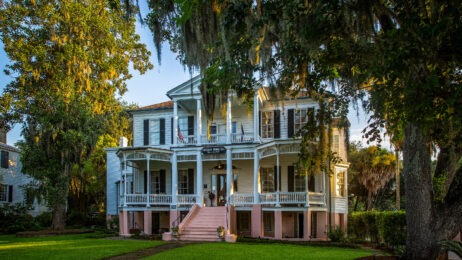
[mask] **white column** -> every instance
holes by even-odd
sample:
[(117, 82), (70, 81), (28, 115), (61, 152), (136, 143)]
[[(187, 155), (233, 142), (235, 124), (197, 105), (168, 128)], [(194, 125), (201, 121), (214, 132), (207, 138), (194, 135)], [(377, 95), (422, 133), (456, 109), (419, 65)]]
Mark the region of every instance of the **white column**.
[(177, 156), (176, 152), (173, 152), (172, 159), (172, 193), (171, 191), (172, 197), (172, 202), (171, 204), (176, 206), (177, 204), (178, 186), (178, 175), (177, 160)]
[(276, 157), (277, 161), (276, 164), (277, 184), (276, 184), (278, 188), (276, 191), (278, 192), (277, 195), (277, 202), (276, 207), (280, 207), (281, 206), (279, 200), (280, 196), (279, 194), (281, 190), (280, 183), (281, 183), (280, 178), (281, 178), (280, 173), (280, 168), (279, 148), (280, 147), (276, 146)]
[(173, 145), (177, 145), (178, 137), (178, 108), (177, 101), (174, 101), (173, 112)]
[(196, 168), (197, 166), (197, 175), (196, 198), (196, 204), (197, 204), (202, 207), (203, 205), (203, 171), (202, 156), (202, 152), (199, 150), (197, 153)]
[(196, 102), (196, 123), (197, 127), (196, 132), (196, 141), (198, 145), (201, 145), (202, 126), (201, 111), (201, 99), (197, 99)]
[(253, 190), (254, 196), (254, 203), (259, 203), (259, 190), (260, 192), (259, 185), (259, 154), (257, 150), (255, 150), (254, 153), (254, 186)]
[(253, 111), (254, 121), (254, 142), (258, 142), (259, 140), (259, 108), (258, 95), (258, 91), (255, 91), (254, 100), (254, 107)]
[(305, 170), (305, 175), (304, 173), (305, 177), (304, 175), (305, 179), (305, 183), (306, 199), (306, 205), (304, 206), (309, 207), (309, 192), (308, 183), (309, 185), (308, 180), (308, 173), (309, 175), (308, 171)]
[(126, 199), (127, 193), (127, 164), (126, 155), (127, 154), (123, 153), (124, 167), (123, 171), (124, 185), (124, 207), (128, 206), (127, 205), (126, 201), (128, 200)]
[(232, 189), (233, 176), (232, 161), (232, 151), (230, 147), (227, 147), (226, 150), (227, 163), (226, 164), (226, 188), (227, 192), (226, 196), (227, 204), (229, 204), (230, 197), (233, 192)]
[(232, 91), (228, 90), (227, 101), (227, 106), (226, 125), (226, 143), (229, 144), (231, 143), (232, 124), (231, 105), (231, 92)]
[(146, 178), (147, 192), (146, 194), (147, 198), (146, 207), (150, 207), (150, 200), (149, 202), (150, 194), (150, 154), (147, 154), (147, 171)]

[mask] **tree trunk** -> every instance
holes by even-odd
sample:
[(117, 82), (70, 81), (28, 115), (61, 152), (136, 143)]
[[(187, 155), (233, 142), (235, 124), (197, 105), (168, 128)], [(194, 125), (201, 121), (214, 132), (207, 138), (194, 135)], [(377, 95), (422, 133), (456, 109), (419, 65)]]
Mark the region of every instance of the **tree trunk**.
[(403, 173), (406, 178), (405, 186), (406, 192), (406, 220), (407, 228), (406, 251), (404, 259), (435, 259), (438, 255), (439, 249), (438, 240), (439, 234), (437, 234), (438, 230), (434, 228), (435, 221), (432, 208), (433, 204), (432, 184), (431, 161), (430, 150), (421, 130), (415, 125), (408, 123), (405, 128), (405, 134), (403, 154), (404, 166)]
[(52, 224), (51, 229), (54, 230), (64, 230), (65, 226), (66, 214), (66, 203), (60, 203), (56, 205), (55, 205), (53, 209), (52, 218)]
[(399, 164), (399, 152), (395, 146), (396, 163), (395, 168), (395, 178), (396, 196), (396, 209), (399, 210), (400, 210), (400, 183)]
[(367, 195), (367, 211), (370, 211), (372, 208), (372, 193), (369, 189)]

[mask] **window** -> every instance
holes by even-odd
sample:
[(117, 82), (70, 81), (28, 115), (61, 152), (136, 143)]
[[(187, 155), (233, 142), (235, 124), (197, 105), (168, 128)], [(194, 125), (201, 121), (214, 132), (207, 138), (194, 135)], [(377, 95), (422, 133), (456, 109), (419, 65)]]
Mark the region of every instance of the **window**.
[(178, 120), (178, 136), (180, 136), (180, 134), (185, 137), (188, 136), (188, 117), (180, 117)]
[(273, 138), (274, 128), (273, 116), (273, 112), (272, 111), (268, 111), (266, 112), (261, 112), (261, 128), (262, 138)]
[(150, 136), (150, 144), (152, 145), (156, 145), (160, 144), (160, 126), (159, 119), (152, 119), (154, 120), (150, 120), (150, 126), (149, 130)]
[(194, 194), (194, 169), (179, 169), (178, 172), (178, 194)]
[(265, 232), (273, 232), (274, 226), (274, 212), (263, 212), (264, 231)]
[(273, 192), (275, 191), (274, 178), (274, 168), (272, 167), (264, 168), (266, 167), (262, 167), (260, 168), (260, 172), (261, 184), (262, 192)]
[(12, 202), (13, 200), (13, 186), (11, 185), (0, 184), (0, 202)]
[(294, 129), (296, 134), (305, 126), (308, 121), (308, 118), (312, 118), (314, 121), (314, 108), (306, 108), (302, 109), (299, 109), (295, 111), (294, 125)]
[(157, 194), (161, 193), (160, 189), (161, 189), (160, 171), (151, 171), (150, 176), (151, 180), (150, 193), (153, 194)]
[(1, 160), (0, 162), (1, 166), (0, 166), (1, 168), (5, 168), (5, 169), (9, 168), (9, 152), (7, 151), (1, 151)]
[(305, 190), (305, 176), (301, 173), (295, 168), (294, 181), (294, 186), (295, 192), (304, 192)]
[(337, 153), (336, 156), (339, 156), (340, 154), (340, 146), (339, 135), (333, 135), (333, 149), (332, 147), (333, 151), (331, 151)]
[(342, 197), (345, 196), (345, 184), (344, 180), (345, 178), (345, 172), (343, 171), (338, 173), (337, 174), (337, 195)]

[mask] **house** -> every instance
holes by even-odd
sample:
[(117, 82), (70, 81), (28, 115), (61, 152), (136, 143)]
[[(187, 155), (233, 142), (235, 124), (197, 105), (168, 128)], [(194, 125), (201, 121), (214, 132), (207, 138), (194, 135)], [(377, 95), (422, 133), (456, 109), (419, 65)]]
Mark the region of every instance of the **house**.
[[(131, 112), (133, 119), (133, 146), (127, 146), (127, 138), (120, 138), (119, 147), (107, 148), (107, 209), (108, 219), (118, 217), (120, 235), (127, 236), (138, 230), (148, 234), (163, 233), (177, 226), (182, 240), (217, 240), (217, 227), (223, 226), (227, 239), (232, 240), (236, 235), (262, 238), (303, 240), (326, 239), (328, 224), (346, 228), (348, 207), (347, 202), (347, 169), (344, 130), (333, 128), (333, 149), (344, 161), (333, 166), (334, 175), (320, 173), (309, 177), (299, 173), (295, 164), (298, 160), (300, 138), (296, 136), (298, 131), (308, 121), (307, 112), (311, 109), (316, 109), (317, 103), (308, 98), (273, 100), (265, 87), (256, 91), (251, 110), (231, 91), (222, 105), (218, 104), (213, 118), (206, 118), (201, 94), (199, 90), (200, 78), (196, 77), (168, 91), (167, 95), (170, 101), (140, 108)], [(165, 233), (163, 239), (170, 239), (170, 233)]]
[[(23, 190), (23, 186), (29, 184), (34, 179), (22, 173), (22, 165), (20, 159), (20, 151), (15, 147), (7, 145), (7, 132), (0, 128), (0, 205), (8, 204), (23, 203), (25, 199), (25, 195)], [(34, 217), (47, 210), (46, 206), (39, 203), (35, 200), (29, 213)]]

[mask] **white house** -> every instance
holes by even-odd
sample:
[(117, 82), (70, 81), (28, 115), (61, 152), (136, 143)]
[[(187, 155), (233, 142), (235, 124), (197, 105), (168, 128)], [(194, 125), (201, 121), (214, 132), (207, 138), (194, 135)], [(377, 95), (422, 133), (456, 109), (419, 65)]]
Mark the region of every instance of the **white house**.
[[(23, 203), (25, 198), (22, 186), (30, 183), (34, 179), (22, 173), (22, 165), (20, 159), (20, 150), (7, 144), (6, 132), (0, 128), (0, 204), (6, 204)], [(39, 204), (36, 201), (32, 204), (33, 208), (29, 212), (33, 217), (47, 210), (46, 206)]]
[[(250, 110), (236, 95), (230, 92), (224, 104), (218, 104), (213, 118), (206, 118), (201, 94), (199, 90), (200, 78), (196, 77), (168, 91), (167, 95), (170, 101), (140, 108), (131, 112), (133, 119), (133, 146), (127, 146), (126, 139), (122, 138), (119, 147), (107, 148), (107, 218), (119, 217), (120, 235), (128, 235), (137, 229), (147, 234), (163, 233), (177, 226), (182, 240), (217, 240), (217, 227), (223, 226), (228, 240), (238, 235), (279, 239), (309, 240), (325, 238), (328, 224), (346, 227), (347, 219), (347, 168), (344, 130), (337, 128), (333, 129), (333, 149), (344, 161), (334, 166), (334, 174), (330, 176), (324, 173), (307, 176), (297, 172), (297, 167), (300, 139), (297, 135), (298, 131), (309, 120), (308, 111), (317, 109), (317, 103), (306, 97), (276, 100), (271, 98), (265, 87), (255, 91), (253, 106)], [(168, 232), (163, 238), (169, 239)]]

